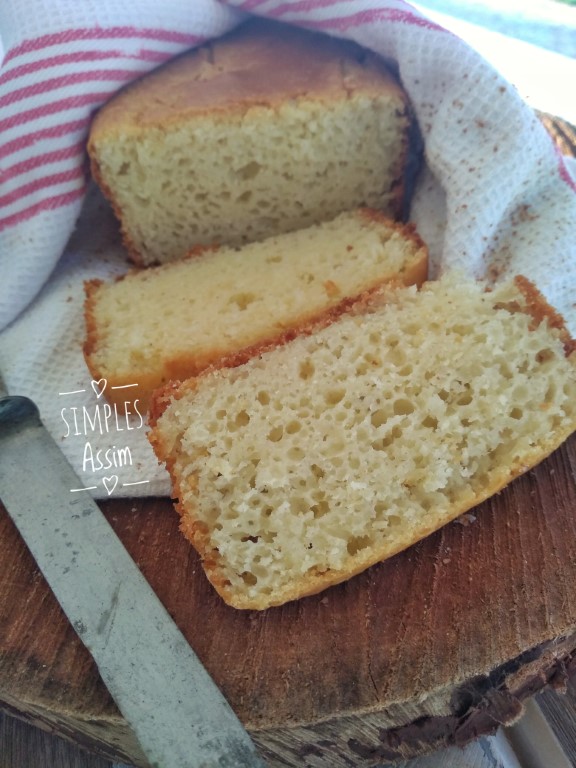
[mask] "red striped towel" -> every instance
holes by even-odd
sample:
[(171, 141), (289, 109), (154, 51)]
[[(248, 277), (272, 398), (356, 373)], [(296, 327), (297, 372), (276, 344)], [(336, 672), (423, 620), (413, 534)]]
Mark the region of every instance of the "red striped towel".
[(0, 9), (0, 30), (5, 54), (0, 73), (0, 330), (32, 300), (49, 276), (64, 249), (80, 211), (88, 179), (85, 158), (85, 143), (90, 119), (96, 109), (124, 85), (185, 50), (231, 29), (243, 16), (213, 0), (120, 1), (114, 0), (67, 2), (60, 0), (3, 0)]
[[(48, 427), (77, 472), (90, 485), (95, 478), (86, 462), (86, 430), (69, 428), (72, 420), (63, 421), (62, 413), (92, 412), (97, 404), (81, 351), (83, 335), (83, 279), (115, 275), (126, 269), (126, 257), (114, 240), (96, 196), (89, 195), (73, 241), (66, 247), (84, 200), (87, 180), (84, 145), (91, 114), (118, 88), (183, 50), (226, 31), (251, 12), (351, 39), (397, 62), (400, 77), (413, 105), (424, 138), (426, 164), (413, 201), (411, 217), (431, 249), (433, 275), (451, 267), (485, 278), (521, 272), (533, 279), (567, 320), (576, 335), (576, 185), (567, 161), (563, 161), (543, 126), (510, 84), (459, 38), (437, 26), (401, 0), (162, 0), (1, 0), (0, 23), (7, 56), (0, 72), (0, 330), (0, 366), (9, 389), (34, 398)], [(132, 451), (133, 465), (120, 471), (113, 495), (169, 493), (168, 476), (158, 465), (142, 430), (115, 431), (90, 434), (90, 451), (103, 454), (120, 441)], [(107, 495), (97, 472), (94, 495)]]

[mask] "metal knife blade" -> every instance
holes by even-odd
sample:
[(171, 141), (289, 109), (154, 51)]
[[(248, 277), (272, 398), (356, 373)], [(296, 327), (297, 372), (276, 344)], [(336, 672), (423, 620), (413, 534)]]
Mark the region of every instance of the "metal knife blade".
[(154, 768), (263, 768), (264, 764), (258, 756), (252, 740), (91, 497), (71, 493), (79, 479), (44, 426), (35, 403), (23, 396), (0, 397), (0, 497), (74, 628), (94, 658), (102, 678)]

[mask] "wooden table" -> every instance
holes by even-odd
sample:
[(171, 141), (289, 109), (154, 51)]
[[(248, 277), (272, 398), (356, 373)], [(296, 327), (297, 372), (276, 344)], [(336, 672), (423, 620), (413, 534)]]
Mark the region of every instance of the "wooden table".
[[(420, 754), (421, 750), (462, 743), (520, 715), (522, 700), (549, 684), (563, 687), (576, 666), (576, 435), (541, 465), (477, 508), (473, 517), (449, 525), (407, 551), (322, 594), (264, 612), (240, 612), (226, 606), (206, 582), (196, 556), (177, 531), (177, 518), (168, 499), (118, 500), (102, 504), (109, 521), (272, 765), (301, 765), (306, 756), (315, 755), (314, 765), (361, 765)], [(94, 663), (66, 620), (8, 516), (0, 514), (0, 618), (3, 638), (0, 659), (0, 697), (4, 709), (49, 728), (108, 758), (144, 765), (143, 756), (101, 681)]]
[[(89, 753), (62, 739), (18, 720), (0, 714), (0, 752), (2, 768), (116, 768), (109, 761)], [(511, 768), (505, 757), (505, 748), (512, 746), (515, 755), (519, 755), (519, 762), (524, 765), (521, 752), (525, 743), (521, 734), (515, 734), (518, 726), (510, 730), (501, 729), (494, 737), (482, 737), (461, 750), (452, 748), (397, 764), (394, 768), (475, 768)], [(552, 691), (535, 697), (546, 708), (546, 716), (566, 753), (570, 766), (576, 766), (576, 691), (572, 690), (564, 696)], [(544, 755), (541, 768), (551, 768), (549, 744), (542, 743), (542, 734), (538, 732), (534, 734)], [(530, 765), (535, 768), (534, 753), (530, 751)], [(526, 727), (532, 728), (532, 721), (526, 723)]]
[[(416, 756), (423, 751), (464, 743), (520, 716), (523, 701), (547, 687), (565, 687), (576, 670), (576, 437), (572, 438), (546, 461), (466, 516), (401, 554), (324, 593), (265, 612), (240, 612), (225, 606), (205, 581), (196, 556), (177, 531), (177, 518), (168, 499), (103, 502), (107, 518), (252, 735), (271, 766), (358, 766)], [(6, 712), (65, 737), (94, 754), (65, 760), (62, 743), (8, 718), (1, 721), (0, 768), (41, 768), (52, 749), (51, 768), (105, 768), (112, 759), (144, 766), (144, 757), (98, 676), (97, 669), (61, 611), (5, 511), (0, 509), (0, 707)], [(569, 746), (575, 743), (573, 704), (559, 705), (557, 695), (546, 691), (541, 700)], [(541, 116), (563, 151), (574, 151), (576, 142), (570, 126)], [(25, 751), (37, 740), (36, 754)]]

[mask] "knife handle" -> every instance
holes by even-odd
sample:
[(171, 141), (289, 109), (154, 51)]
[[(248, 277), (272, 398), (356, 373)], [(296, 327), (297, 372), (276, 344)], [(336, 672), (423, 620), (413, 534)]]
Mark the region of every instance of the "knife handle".
[(39, 411), (35, 403), (27, 397), (21, 396), (0, 396), (0, 428), (8, 430), (21, 427), (24, 423), (28, 422), (32, 425), (40, 425), (40, 416)]

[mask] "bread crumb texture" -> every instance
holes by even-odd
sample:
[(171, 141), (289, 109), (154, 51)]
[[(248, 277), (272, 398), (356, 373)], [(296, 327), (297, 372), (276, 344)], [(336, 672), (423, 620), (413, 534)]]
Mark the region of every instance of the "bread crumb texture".
[(112, 203), (121, 222), (126, 245), (137, 263), (148, 265), (180, 258), (194, 245), (226, 244), (237, 245), (305, 227), (362, 205), (379, 209), (398, 219), (405, 204), (404, 176), (408, 159), (412, 119), (407, 98), (382, 61), (358, 47), (326, 36), (270, 22), (250, 22), (226, 37), (181, 57), (130, 87), (106, 105), (94, 120), (88, 145), (94, 177)]
[[(274, 341), (329, 310), (335, 311), (353, 297), (393, 280), (407, 284), (424, 282), (427, 275), (427, 249), (412, 228), (391, 221), (375, 211), (361, 209), (297, 232), (281, 235), (237, 249), (221, 248), (155, 268), (133, 271), (117, 282), (105, 283), (97, 281), (87, 284), (86, 320), (87, 324), (86, 361), (95, 379), (106, 378), (112, 386), (139, 383), (134, 391), (145, 406), (153, 390), (174, 378), (188, 378), (223, 356), (237, 355), (245, 349)], [(118, 390), (118, 397), (125, 398), (126, 390)]]
[(567, 356), (566, 334), (548, 323), (532, 290), (528, 296), (523, 282), (509, 282), (487, 293), (482, 286), (450, 275), (422, 287), (383, 291), (382, 300), (346, 315), (310, 336), (301, 336), (236, 368), (210, 371), (158, 399), (158, 415), (150, 436), (154, 447), (171, 472), (184, 533), (199, 551), (209, 578), (227, 603), (239, 608), (261, 609), (315, 592), (347, 578), (419, 540), (489, 496), (545, 457), (576, 429), (576, 355)]

